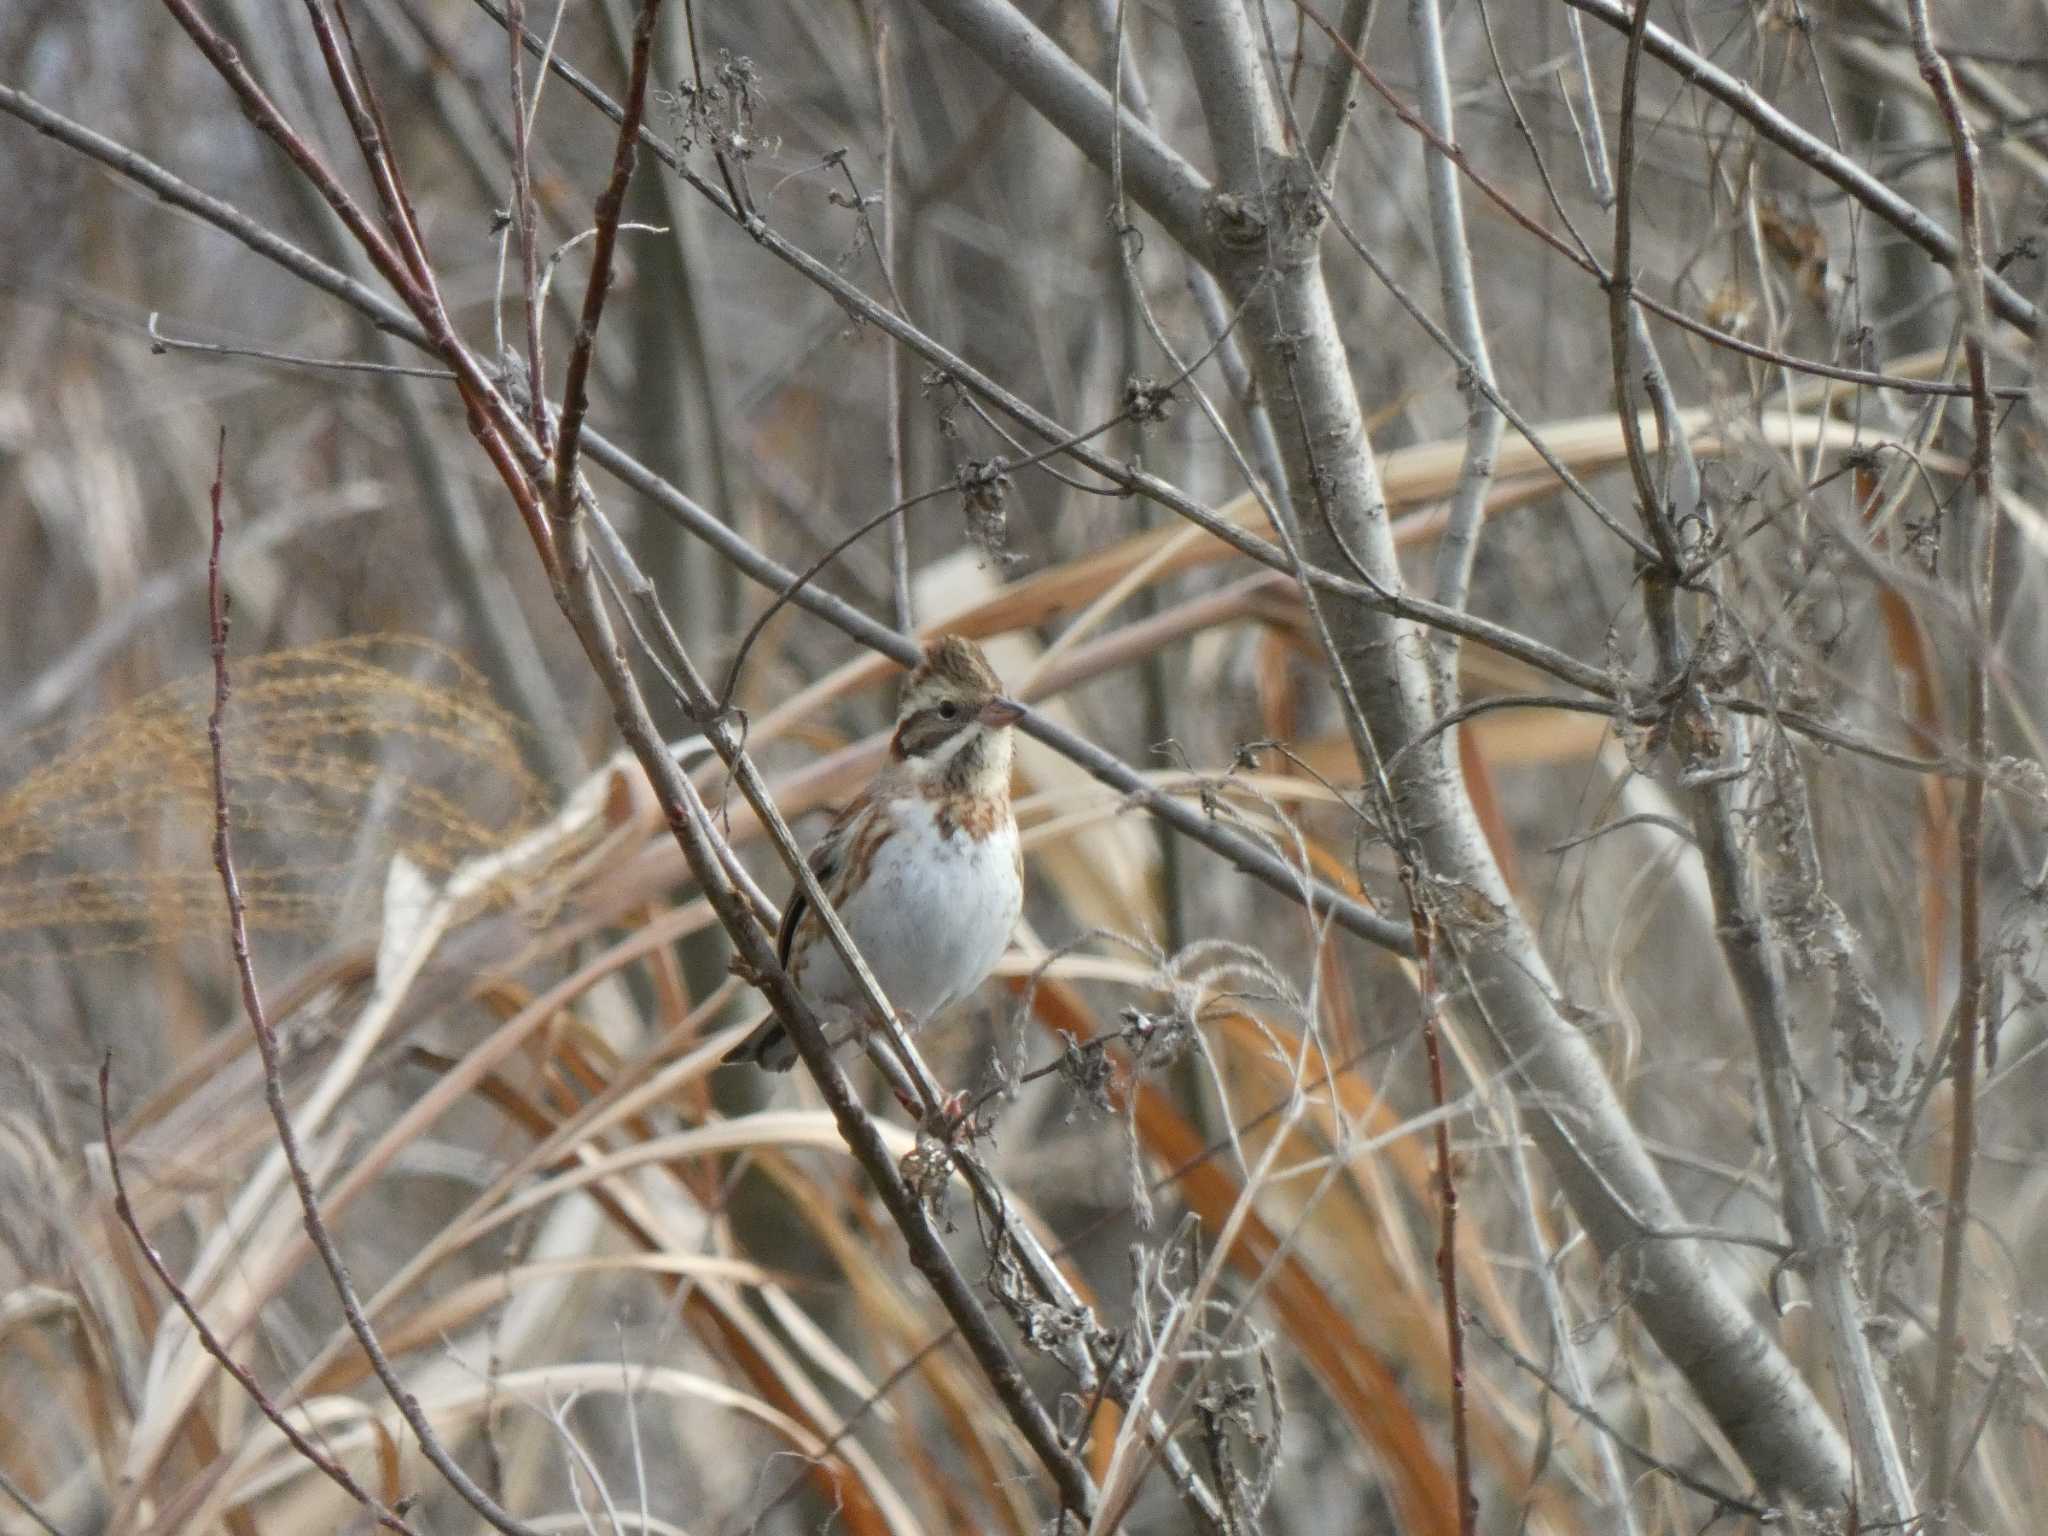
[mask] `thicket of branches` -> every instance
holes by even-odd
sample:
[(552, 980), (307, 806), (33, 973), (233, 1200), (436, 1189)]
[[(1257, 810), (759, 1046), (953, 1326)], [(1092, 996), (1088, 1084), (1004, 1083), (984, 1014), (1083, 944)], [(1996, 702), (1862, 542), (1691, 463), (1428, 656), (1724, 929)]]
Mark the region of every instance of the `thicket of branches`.
[[(168, 0), (159, 8), (25, 3), (1, 18), (0, 361), (0, 1531), (861, 1530), (2032, 1531), (2048, 1466), (2043, 1140), (2043, 556), (2043, 7), (1863, 0), (1831, 4), (893, 0), (712, 6), (703, 0)], [(912, 1054), (833, 1055), (772, 951), (805, 836), (875, 770), (899, 670), (932, 631), (979, 637), (1029, 712), (1016, 786), (1030, 881), (1025, 927), (985, 996)], [(764, 1006), (780, 1010), (805, 1061), (789, 1081), (714, 1069)]]

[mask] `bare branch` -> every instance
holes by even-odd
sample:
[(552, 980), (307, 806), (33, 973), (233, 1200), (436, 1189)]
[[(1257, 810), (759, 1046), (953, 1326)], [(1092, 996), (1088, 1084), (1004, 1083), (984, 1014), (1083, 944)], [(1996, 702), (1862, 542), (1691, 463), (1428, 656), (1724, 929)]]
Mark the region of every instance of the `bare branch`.
[[(1987, 954), (1983, 907), (1984, 783), (1975, 778), (1966, 784), (1956, 832), (1958, 978), (1949, 1064), (1953, 1087), (1950, 1163), (1943, 1222), (1930, 1419), (1931, 1472), (1928, 1483), (1928, 1530), (1942, 1536), (1952, 1517), (1952, 1492), (1962, 1464), (1954, 1446), (1955, 1376), (1961, 1349), (1963, 1267), (1977, 1135), (1977, 1074), (1980, 1037), (1989, 1068), (1996, 1065), (1996, 1026), (1986, 1019)], [(1989, 686), (1997, 552), (1994, 442), (1997, 424), (1988, 384), (1988, 349), (1994, 281), (1985, 263), (1977, 145), (1948, 64), (1934, 43), (1926, 0), (1906, 0), (1915, 58), (1950, 134), (1963, 241), (1953, 260), (1972, 405), (1968, 518), (1960, 526), (1965, 551), (1960, 564), (1978, 639), (1967, 651), (1964, 732), (1967, 749), (1980, 757), (1989, 753)]]
[(212, 541), (208, 583), (210, 640), (214, 672), (213, 706), (206, 725), (211, 757), (214, 816), (213, 861), (223, 889), (243, 1008), (262, 1059), (265, 1097), (309, 1236), (332, 1283), (350, 1329), (395, 1406), (412, 1429), (424, 1455), (463, 1500), (504, 1536), (538, 1536), (535, 1531), (499, 1506), (465, 1472), (442, 1443), (415, 1396), (397, 1374), (364, 1316), (351, 1276), (320, 1211), (318, 1195), (304, 1162), (283, 1084), (279, 1045), (263, 1003), (248, 938), (245, 905), (234, 861), (230, 821), (230, 794), (225, 745), (225, 715), (230, 694), (227, 603), (220, 576), (220, 555), (224, 534), (221, 497), (225, 434), (221, 438), (223, 459), (212, 488)]
[[(625, 199), (637, 154), (639, 129), (648, 85), (654, 27), (661, 0), (642, 0), (633, 29), (629, 83), (610, 176), (597, 201), (594, 216), (595, 233), (590, 273), (567, 369), (553, 472), (552, 515), (558, 527), (576, 516), (576, 474), (584, 420), (589, 407), (588, 378), (612, 273), (613, 254)], [(536, 376), (530, 385), (536, 392), (544, 388), (544, 381)]]

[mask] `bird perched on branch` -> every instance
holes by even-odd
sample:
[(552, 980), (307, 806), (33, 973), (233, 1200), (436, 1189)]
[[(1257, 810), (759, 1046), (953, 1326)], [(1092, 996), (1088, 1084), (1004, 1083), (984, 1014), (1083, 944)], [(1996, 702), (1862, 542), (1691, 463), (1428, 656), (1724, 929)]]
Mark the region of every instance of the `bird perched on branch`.
[[(1011, 804), (1012, 728), (1023, 708), (1002, 694), (999, 680), (973, 642), (950, 635), (930, 643), (904, 687), (886, 761), (866, 790), (841, 810), (806, 860), (875, 978), (907, 1027), (921, 1027), (970, 995), (995, 968), (1022, 912), (1021, 849)], [(838, 1041), (874, 1019), (872, 1010), (800, 887), (786, 904), (778, 936), (777, 958)], [(798, 1058), (781, 1020), (772, 1016), (724, 1057), (726, 1063), (754, 1062), (773, 1071), (787, 1071)]]

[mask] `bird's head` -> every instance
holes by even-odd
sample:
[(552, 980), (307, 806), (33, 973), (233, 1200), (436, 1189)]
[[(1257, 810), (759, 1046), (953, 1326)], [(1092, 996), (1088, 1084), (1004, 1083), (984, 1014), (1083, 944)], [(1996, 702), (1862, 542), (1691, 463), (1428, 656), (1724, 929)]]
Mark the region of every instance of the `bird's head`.
[(890, 748), (891, 761), (919, 785), (977, 794), (1007, 791), (1011, 769), (1012, 727), (1024, 710), (1002, 694), (1001, 683), (974, 642), (949, 635), (931, 642), (904, 685)]

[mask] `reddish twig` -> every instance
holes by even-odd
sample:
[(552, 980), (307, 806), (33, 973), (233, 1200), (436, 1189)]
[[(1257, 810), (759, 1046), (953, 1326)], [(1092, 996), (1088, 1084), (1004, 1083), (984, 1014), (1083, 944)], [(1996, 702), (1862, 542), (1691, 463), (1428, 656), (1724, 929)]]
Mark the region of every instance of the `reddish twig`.
[[(110, 1106), (111, 1052), (106, 1053), (98, 1077), (101, 1122), (112, 1182), (116, 1214), (162, 1285), (189, 1322), (201, 1347), (227, 1371), (247, 1396), (298, 1453), (345, 1492), (381, 1526), (404, 1536), (416, 1536), (411, 1526), (356, 1481), (347, 1469), (295, 1427), (246, 1369), (228, 1351), (145, 1234), (128, 1197)], [(208, 567), (209, 617), (216, 661), (216, 698), (208, 729), (219, 781), (221, 718), (226, 698), (224, 673), (221, 669), (227, 625), (227, 604), (221, 589), (222, 512), (225, 434), (223, 427), (217, 443), (216, 473), (210, 489), (212, 535)], [(216, 858), (227, 835), (221, 801), (216, 801)], [(245, 950), (236, 913), (238, 957)], [(231, 898), (231, 912), (239, 901), (238, 894)]]
[(439, 298), (437, 284), (419, 225), (395, 161), (391, 158), (389, 129), (364, 80), (361, 58), (343, 15), (343, 32), (348, 46), (346, 59), (323, 0), (304, 0), (305, 8), (338, 101), (349, 122), (383, 208), (386, 223), (413, 278), (438, 306)]
[[(331, 84), (347, 115), (386, 208), (387, 219), (419, 281), (426, 305), (420, 315), (456, 368), (473, 435), (493, 458), (519, 456), (528, 474), (536, 473), (546, 454), (546, 435), (527, 441), (516, 414), (458, 338), (450, 319), (401, 169), (390, 153), (391, 135), (343, 10), (338, 12), (349, 55), (344, 61), (321, 0), (305, 0), (307, 11), (329, 71)], [(554, 552), (547, 538), (547, 525), (537, 497), (525, 493), (524, 476), (514, 492), (515, 502), (537, 541), (544, 566), (552, 570)], [(544, 399), (535, 407), (545, 413)]]
[(384, 278), (415, 313), (421, 296), (407, 263), (308, 142), (281, 113), (243, 63), (238, 52), (198, 14), (190, 0), (165, 0), (166, 7), (236, 96), (249, 120), (278, 146), (327, 203)]
[[(554, 472), (552, 512), (558, 521), (573, 515), (576, 473), (581, 432), (589, 404), (587, 386), (598, 330), (610, 284), (617, 232), (635, 161), (650, 68), (653, 32), (661, 0), (644, 0), (637, 13), (633, 32), (629, 81), (610, 177), (595, 203), (592, 267), (566, 373)], [(519, 33), (512, 31), (513, 47), (517, 54)], [(542, 383), (536, 378), (532, 388), (539, 390)]]
[(220, 557), (224, 536), (221, 494), (222, 468), (218, 465), (212, 495), (208, 604), (214, 695), (207, 725), (214, 810), (213, 860), (227, 903), (230, 934), (245, 1012), (262, 1060), (265, 1098), (302, 1211), (305, 1229), (332, 1281), (348, 1325), (383, 1386), (417, 1438), (423, 1453), (465, 1502), (504, 1536), (539, 1536), (501, 1507), (467, 1475), (440, 1441), (418, 1401), (393, 1368), (364, 1313), (350, 1273), (321, 1214), (316, 1191), (305, 1164), (284, 1091), (279, 1046), (263, 1002), (248, 941), (245, 905), (233, 856), (223, 723), (231, 689), (227, 662), (228, 606), (220, 579)]
[(1459, 1536), (1472, 1536), (1476, 1528), (1477, 1501), (1473, 1486), (1466, 1384), (1465, 1338), (1456, 1259), (1456, 1240), (1459, 1200), (1453, 1167), (1448, 1117), (1441, 1113), (1448, 1103), (1440, 1035), (1434, 965), (1434, 921), (1424, 907), (1415, 865), (1404, 860), (1402, 878), (1414, 934), (1421, 1001), (1420, 1019), (1433, 1106), (1440, 1112), (1433, 1129), (1439, 1202), (1439, 1239), (1435, 1262), (1445, 1317), (1454, 1477), (1458, 1501)]
[[(409, 250), (403, 254), (372, 221), (305, 137), (288, 121), (246, 67), (235, 49), (198, 14), (191, 0), (163, 0), (168, 10), (234, 93), (247, 116), (282, 149), (328, 205), (426, 333), (432, 350), (454, 370), (472, 431), (507, 484), (550, 573), (556, 558), (545, 518), (526, 480), (525, 468), (540, 466), (541, 449), (528, 441), (505, 400), (455, 333), (429, 273), (426, 286), (416, 279), (412, 256), (424, 261), (401, 185), (378, 181), (396, 228), (408, 238)], [(355, 127), (373, 167), (389, 167), (376, 121), (360, 101), (321, 13), (313, 6), (313, 23)]]
[[(1952, 1449), (1963, 1265), (1976, 1137), (1977, 1060), (1985, 990), (1982, 871), (1985, 788), (1982, 778), (1966, 780), (1956, 833), (1958, 893), (1958, 982), (1951, 1061), (1953, 1090), (1950, 1163), (1938, 1289), (1935, 1368), (1932, 1390), (1927, 1520), (1933, 1536), (1948, 1529), (1953, 1488), (1962, 1468)], [(1978, 626), (1977, 643), (1968, 648), (1965, 689), (1965, 749), (1980, 759), (1988, 752), (1990, 611), (1995, 572), (1994, 409), (1988, 384), (1986, 345), (1989, 320), (1979, 192), (1977, 147), (1947, 62), (1933, 44), (1926, 0), (1907, 0), (1915, 60), (1947, 126), (1954, 155), (1961, 243), (1954, 266), (1972, 408), (1971, 498), (1976, 516), (1963, 521), (1961, 537), (1980, 542), (1975, 557), (1964, 554), (1964, 579)], [(1986, 1033), (1986, 1051), (1996, 1050)]]

